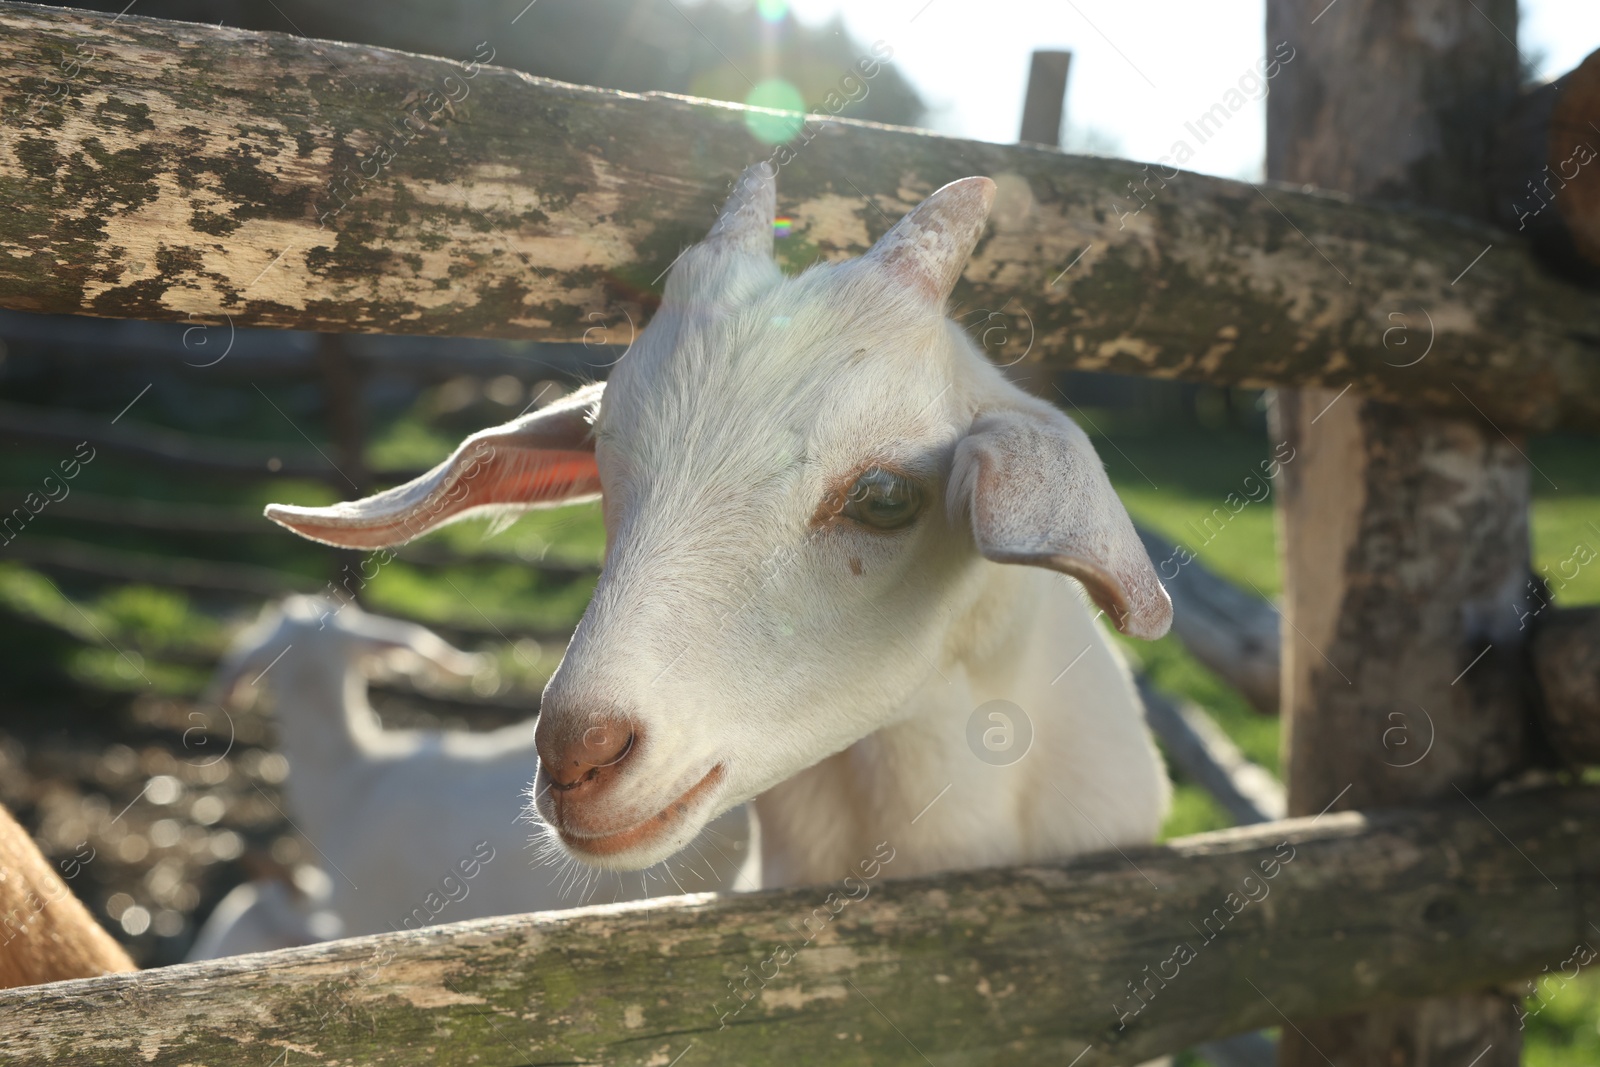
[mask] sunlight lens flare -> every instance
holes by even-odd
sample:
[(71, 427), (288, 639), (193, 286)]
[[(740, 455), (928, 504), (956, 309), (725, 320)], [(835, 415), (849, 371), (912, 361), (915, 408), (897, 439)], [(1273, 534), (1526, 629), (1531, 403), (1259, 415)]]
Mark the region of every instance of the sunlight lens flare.
[(800, 92), (792, 83), (780, 78), (773, 78), (761, 82), (753, 87), (744, 102), (747, 106), (770, 109), (782, 113), (750, 112), (745, 115), (745, 123), (752, 135), (765, 144), (779, 144), (792, 138), (801, 128), (804, 122), (805, 101)]

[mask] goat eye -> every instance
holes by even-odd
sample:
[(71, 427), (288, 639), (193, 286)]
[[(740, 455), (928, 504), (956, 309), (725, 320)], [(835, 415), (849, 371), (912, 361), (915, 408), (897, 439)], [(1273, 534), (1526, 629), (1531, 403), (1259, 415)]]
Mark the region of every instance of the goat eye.
[(892, 530), (907, 526), (916, 518), (921, 506), (921, 493), (916, 483), (901, 474), (879, 467), (871, 467), (860, 474), (850, 488), (842, 515), (873, 529)]

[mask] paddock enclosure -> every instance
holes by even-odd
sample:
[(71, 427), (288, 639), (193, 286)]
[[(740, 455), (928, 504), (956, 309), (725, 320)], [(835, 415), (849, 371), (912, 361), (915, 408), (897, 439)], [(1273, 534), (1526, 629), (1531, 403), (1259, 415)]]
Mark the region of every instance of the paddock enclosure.
[[(277, 34), (0, 2), (0, 100), (16, 117), (0, 130), (0, 309), (236, 329), (339, 333), (373, 365), (417, 359), (405, 336), (556, 342), (580, 371), (647, 323), (673, 257), (703, 235), (732, 178), (754, 159), (775, 154), (785, 268), (860, 254), (913, 204), (949, 180), (982, 173), (999, 185), (993, 217), (954, 297), (961, 307), (1026, 313), (1028, 365), (1278, 390), (1271, 433), (1306, 457), (1281, 471), (1280, 518), (1286, 567), (1281, 621), (1215, 591), (1198, 565), (1171, 582), (1178, 612), (1281, 639), (1236, 674), (1254, 701), (1282, 708), (1286, 793), (1246, 772), (1186, 708), (1148, 696), (1156, 729), (1248, 826), (1053, 865), (884, 882), (839, 911), (825, 887), (664, 900), (449, 924), (265, 954), (0, 992), (0, 1063), (729, 1064), (756, 1062), (1127, 1065), (1265, 1027), (1283, 1027), (1278, 1063), (1510, 1065), (1522, 1062), (1513, 986), (1535, 978), (1600, 933), (1600, 797), (1585, 770), (1600, 762), (1600, 609), (1551, 607), (1524, 621), (1506, 607), (1529, 580), (1530, 434), (1600, 429), (1600, 304), (1584, 267), (1596, 199), (1558, 198), (1532, 245), (1515, 234), (1493, 189), (1523, 187), (1570, 153), (1571, 114), (1600, 121), (1599, 95), (1519, 97), (1512, 0), (1438, 4), (1451, 31), (1378, 50), (1348, 27), (1431, 6), (1419, 0), (1344, 0), (1334, 9), (1268, 0), (1267, 39), (1296, 47), (1268, 99), (1268, 179), (1259, 187), (1161, 166), (965, 140), (839, 118), (814, 118), (779, 156), (750, 137), (745, 108), (683, 96), (624, 93), (544, 80), (491, 65), (492, 49), (451, 60)], [(96, 443), (194, 469), (256, 469), (256, 457), (1, 407), (0, 422), (18, 440)], [(1395, 709), (1425, 706), (1433, 732), (1425, 759), (1399, 767), (1383, 744)], [(740, 983), (818, 914), (822, 929), (748, 1005)], [(274, 458), (274, 470), (325, 479), (330, 465), (309, 452)], [(1404, 105), (1378, 116), (1352, 102), (1376, 82)], [(176, 585), (239, 582), (200, 567), (164, 575)], [(125, 522), (221, 521), (170, 510)], [(1415, 348), (1395, 349), (1395, 314), (1405, 316)], [(495, 360), (463, 340), (461, 361)]]

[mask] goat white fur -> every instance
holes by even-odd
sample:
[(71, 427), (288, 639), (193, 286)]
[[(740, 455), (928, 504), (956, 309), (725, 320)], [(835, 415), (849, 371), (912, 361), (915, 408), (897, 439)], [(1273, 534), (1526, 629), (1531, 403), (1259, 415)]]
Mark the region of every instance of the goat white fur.
[[(280, 746), (290, 765), (284, 788), (289, 814), (326, 863), (330, 890), (301, 897), (279, 882), (254, 882), (235, 890), (215, 924), (208, 923), (190, 958), (266, 950), (338, 936), (354, 936), (486, 916), (542, 910), (684, 892), (755, 887), (748, 811), (733, 810), (687, 853), (648, 875), (600, 879), (588, 868), (529, 870), (529, 828), (521, 813), (537, 761), (534, 721), (490, 731), (384, 730), (367, 700), (368, 670), (376, 659), (412, 671), (424, 663), (454, 674), (471, 674), (479, 663), (421, 626), (366, 613), (356, 606), (307, 595), (272, 605), (237, 639), (213, 680), (212, 694), (221, 702), (265, 670), (261, 684), (273, 689)], [(326, 920), (329, 910), (342, 922), (342, 931)]]
[(343, 920), (328, 907), (333, 885), (325, 872), (308, 864), (295, 869), (291, 881), (274, 878), (260, 878), (237, 885), (224, 896), (211, 911), (185, 958), (190, 961), (209, 959), (294, 947), (337, 938), (343, 935)]
[[(467, 514), (602, 496), (608, 540), (604, 576), (542, 703), (536, 807), (572, 855), (600, 867), (637, 868), (679, 849), (714, 815), (753, 797), (763, 830), (763, 882), (770, 886), (836, 880), (883, 841), (894, 849), (891, 875), (1044, 860), (1155, 837), (1170, 790), (1128, 673), (1066, 575), (1078, 581), (1123, 632), (1152, 639), (1168, 629), (1172, 607), (1085, 434), (1060, 411), (1012, 386), (944, 313), (944, 305), (984, 227), (995, 188), (987, 178), (966, 178), (934, 192), (858, 260), (820, 265), (787, 279), (773, 261), (774, 176), (764, 164), (748, 169), (709, 235), (673, 265), (660, 310), (608, 381), (504, 426), (476, 434), (428, 476), (366, 500), (321, 509), (270, 505), (267, 516), (309, 538), (350, 546), (391, 545)], [(992, 699), (1016, 704), (1034, 731), (1031, 751), (1010, 767), (982, 762), (966, 740), (973, 716)]]

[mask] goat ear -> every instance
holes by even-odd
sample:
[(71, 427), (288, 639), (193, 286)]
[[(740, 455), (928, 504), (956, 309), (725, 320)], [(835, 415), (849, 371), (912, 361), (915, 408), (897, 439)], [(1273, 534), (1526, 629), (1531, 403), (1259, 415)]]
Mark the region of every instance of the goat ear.
[(952, 290), (984, 228), (995, 194), (996, 184), (987, 177), (967, 177), (941, 187), (894, 225), (866, 254), (861, 261), (872, 264), (933, 303), (942, 305)]
[(745, 168), (702, 245), (771, 259), (774, 247), (773, 223), (776, 211), (776, 176), (771, 164), (764, 160)]
[(601, 491), (589, 423), (602, 395), (603, 384), (595, 384), (507, 424), (471, 435), (447, 460), (417, 479), (367, 498), (323, 508), (273, 504), (264, 509), (266, 517), (311, 540), (349, 548), (377, 548), (401, 544), (449, 522), (483, 510), (555, 505), (594, 497)]
[(466, 653), (450, 648), (448, 657), (444, 658), (425, 653), (413, 646), (393, 646), (381, 652), (380, 657), (384, 665), (394, 673), (410, 676), (440, 674), (462, 679), (470, 679), (487, 666), (490, 659), (486, 656)]
[(248, 700), (244, 700), (246, 679), (258, 675), (276, 654), (274, 641), (283, 617), (278, 603), (267, 603), (261, 610), (256, 620), (249, 624), (233, 641), (215, 670), (199, 700), (200, 704), (228, 708), (241, 703), (253, 703), (255, 693), (251, 693)]
[(414, 623), (370, 614), (361, 614), (349, 629), (359, 637), (366, 652), (379, 656), (391, 669), (408, 674), (422, 673), (430, 669), (459, 677), (470, 677), (489, 665), (489, 658), (485, 655), (461, 651), (427, 628)]
[(988, 560), (1048, 567), (1077, 579), (1123, 634), (1153, 640), (1167, 633), (1172, 617), (1171, 601), (1084, 431), (1064, 415), (1041, 405), (1040, 409), (1009, 410), (980, 416), (957, 448), (951, 476), (950, 509), (969, 508), (977, 548)]

